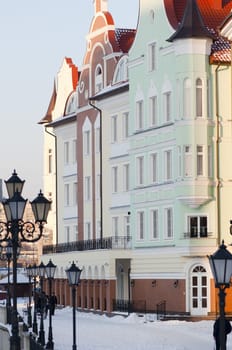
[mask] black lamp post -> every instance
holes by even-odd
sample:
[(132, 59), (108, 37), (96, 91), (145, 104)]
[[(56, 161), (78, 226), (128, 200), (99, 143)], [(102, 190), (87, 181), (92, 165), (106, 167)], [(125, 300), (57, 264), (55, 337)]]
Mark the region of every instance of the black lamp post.
[[(46, 307), (47, 306), (43, 303), (45, 302), (44, 298), (41, 298), (41, 312), (40, 323), (40, 327), (38, 341), (43, 347), (45, 344), (45, 340), (44, 323), (44, 307)], [(41, 295), (42, 297), (43, 287), (43, 278), (45, 277), (46, 267), (43, 263), (42, 261), (38, 267), (38, 275), (40, 278)]]
[(71, 265), (66, 271), (66, 273), (69, 283), (70, 287), (72, 287), (72, 295), (73, 315), (73, 344), (72, 349), (75, 350), (77, 349), (76, 344), (76, 307), (75, 303), (76, 299), (76, 287), (79, 285), (80, 281), (80, 276), (82, 271), (73, 261)]
[(54, 348), (53, 336), (52, 331), (52, 315), (51, 304), (52, 286), (52, 281), (54, 278), (55, 273), (56, 269), (57, 266), (52, 263), (51, 258), (48, 263), (45, 267), (45, 271), (47, 278), (49, 282), (49, 322), (48, 337), (48, 341), (46, 345), (46, 349), (48, 349), (53, 350)]
[[(37, 198), (31, 202), (31, 205), (35, 220), (35, 224), (30, 221), (24, 223), (23, 218), (24, 212), (27, 201), (21, 195), (24, 183), (17, 175), (18, 174), (14, 171), (11, 177), (5, 182), (9, 198), (2, 202), (7, 222), (0, 222), (0, 243), (4, 241), (11, 241), (12, 247), (13, 280), (13, 307), (11, 316), (12, 326), (12, 335), (10, 339), (10, 350), (21, 350), (18, 322), (17, 301), (17, 255), (18, 249), (23, 241), (30, 242), (38, 241), (41, 237), (43, 232), (43, 227), (47, 220), (48, 213), (52, 203), (46, 199), (41, 192), (39, 194)], [(38, 230), (36, 230), (36, 226), (38, 226)]]
[[(31, 294), (29, 294), (29, 301), (27, 309), (28, 317), (27, 321), (29, 329), (30, 328), (32, 327), (32, 319), (31, 308), (32, 310), (31, 303)], [(31, 293), (31, 266), (29, 266), (31, 265), (27, 266), (26, 270), (27, 276), (29, 280), (29, 289), (30, 287), (29, 293)]]
[(38, 273), (38, 268), (35, 263), (34, 265), (30, 267), (30, 275), (33, 279), (33, 287), (34, 305), (33, 318), (32, 329), (33, 331), (37, 336), (38, 332), (37, 315), (37, 302), (36, 285), (36, 280)]
[(12, 256), (12, 244), (10, 240), (8, 240), (7, 244), (4, 246), (1, 245), (0, 247), (1, 251), (1, 260), (7, 260), (7, 277), (8, 275), (7, 290), (6, 306), (7, 314), (7, 323), (10, 324), (11, 322), (11, 305), (10, 286), (10, 263)]
[(225, 295), (226, 297), (225, 289), (230, 287), (230, 282), (232, 271), (232, 254), (227, 250), (223, 240), (219, 248), (214, 254), (209, 256), (209, 261), (212, 272), (215, 282), (215, 287), (219, 289), (219, 298), (220, 320), (219, 326), (220, 334), (220, 350), (226, 350), (226, 343), (225, 320)]

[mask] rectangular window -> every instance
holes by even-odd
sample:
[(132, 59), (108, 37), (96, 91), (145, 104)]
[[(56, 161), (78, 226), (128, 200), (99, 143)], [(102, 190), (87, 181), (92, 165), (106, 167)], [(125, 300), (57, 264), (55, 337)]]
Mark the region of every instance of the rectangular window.
[(67, 243), (71, 242), (70, 241), (70, 227), (69, 226), (65, 226), (65, 238)]
[(78, 225), (74, 225), (73, 230), (74, 241), (78, 241)]
[(111, 142), (113, 143), (117, 142), (117, 115), (113, 116), (111, 118)]
[(48, 154), (48, 173), (51, 174), (52, 172), (52, 149), (49, 149)]
[(204, 157), (203, 150), (203, 146), (199, 145), (197, 145), (197, 176), (202, 176), (203, 174), (203, 165), (204, 167), (203, 163)]
[(85, 200), (87, 200), (87, 201), (91, 199), (91, 180), (90, 176), (86, 176), (85, 179)]
[(157, 96), (153, 96), (149, 98), (149, 106), (150, 120), (151, 126), (157, 126), (158, 122), (157, 124)]
[(73, 149), (73, 163), (75, 164), (77, 161), (77, 140), (75, 140), (77, 139), (73, 140), (73, 147), (72, 145)]
[(90, 131), (88, 130), (84, 132), (84, 154), (86, 155), (90, 155)]
[(184, 176), (189, 177), (187, 176), (192, 176), (192, 150), (191, 146), (187, 145), (185, 146), (184, 147)]
[(136, 171), (137, 179), (137, 185), (140, 186), (138, 185), (143, 185), (144, 183), (144, 158), (145, 157), (141, 156), (136, 159), (137, 161), (137, 173)]
[(151, 154), (150, 160), (151, 164), (151, 181), (152, 183), (156, 183), (157, 181), (157, 169), (158, 171), (157, 166), (157, 153), (153, 153), (155, 154)]
[(67, 164), (65, 165), (69, 164), (69, 142), (64, 142), (64, 164)]
[(156, 209), (152, 210), (151, 211), (151, 238), (154, 239), (158, 239), (158, 210)]
[(173, 212), (172, 208), (165, 208), (164, 212), (165, 222), (165, 230), (164, 235), (166, 239), (172, 239), (173, 237)]
[(124, 115), (122, 117), (123, 125), (123, 138), (126, 139), (129, 137), (129, 114), (130, 113), (126, 112), (122, 114)]
[(99, 199), (101, 198), (101, 175), (99, 174), (97, 174), (96, 183), (96, 198)]
[(77, 182), (74, 182), (73, 185), (73, 205), (76, 206), (77, 204)]
[(167, 92), (165, 93), (164, 94), (164, 121), (166, 122), (170, 122), (171, 120), (171, 92)]
[(118, 168), (119, 167), (116, 166), (112, 167), (112, 191), (113, 193), (117, 193), (118, 191)]
[(166, 151), (165, 152), (165, 178), (167, 181), (172, 179), (172, 151), (170, 150)]
[(69, 184), (65, 184), (64, 187), (64, 204), (65, 206), (69, 206), (70, 204), (70, 186)]
[(141, 211), (137, 213), (137, 228), (138, 238), (139, 240), (143, 240), (144, 238), (144, 231), (145, 233), (144, 228), (145, 225), (144, 220), (144, 211)]
[(151, 43), (150, 45), (149, 43), (148, 50), (149, 50), (148, 55), (149, 63), (148, 61), (149, 65), (149, 71), (152, 71), (156, 69), (156, 45), (155, 43)]
[(95, 149), (96, 153), (99, 153), (100, 151), (100, 128), (96, 128), (95, 131)]
[(144, 120), (142, 119), (144, 118), (143, 113), (143, 101), (141, 100), (142, 101), (137, 101), (136, 104), (136, 126), (137, 130), (139, 130), (143, 129)]
[(212, 177), (213, 175), (213, 157), (212, 150), (212, 146), (208, 146), (208, 177)]
[(118, 232), (119, 228), (118, 226), (119, 222), (119, 218), (117, 217), (112, 217), (112, 233), (113, 237), (118, 237), (119, 235), (119, 230)]
[(130, 237), (130, 215), (128, 215), (124, 217), (124, 236), (126, 237)]
[(85, 225), (85, 238), (86, 240), (90, 240), (92, 238), (91, 235), (91, 224), (90, 222), (86, 222)]
[(99, 239), (101, 235), (101, 222), (99, 219), (96, 224), (96, 238)]
[(188, 232), (190, 237), (193, 238), (207, 237), (208, 233), (207, 220), (207, 216), (189, 216), (188, 219)]
[(129, 191), (129, 164), (124, 164), (123, 167), (123, 190), (125, 191)]

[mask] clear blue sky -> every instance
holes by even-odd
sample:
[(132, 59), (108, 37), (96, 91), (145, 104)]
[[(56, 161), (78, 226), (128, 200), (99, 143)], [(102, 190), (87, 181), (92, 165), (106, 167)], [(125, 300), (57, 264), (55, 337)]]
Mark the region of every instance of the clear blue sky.
[[(0, 110), (1, 126), (0, 149), (0, 177), (4, 180), (10, 177), (14, 168), (20, 177), (26, 181), (23, 192), (23, 196), (31, 200), (37, 196), (39, 189), (43, 187), (42, 169), (43, 165), (42, 153), (43, 141), (42, 127), (37, 124), (42, 118), (46, 112), (52, 92), (54, 79), (60, 67), (64, 57), (71, 57), (76, 65), (81, 68), (86, 45), (85, 38), (88, 32), (94, 12), (93, 1), (89, 0), (19, 0), (14, 1), (1, 1), (0, 14), (0, 46), (1, 50), (0, 69)], [(138, 16), (139, 0), (108, 0), (108, 9), (112, 14), (116, 27), (136, 28)]]

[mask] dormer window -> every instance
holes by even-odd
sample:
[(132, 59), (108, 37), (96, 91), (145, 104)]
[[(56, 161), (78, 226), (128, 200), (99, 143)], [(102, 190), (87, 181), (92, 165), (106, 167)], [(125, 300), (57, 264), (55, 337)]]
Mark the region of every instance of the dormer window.
[(96, 68), (95, 75), (95, 93), (96, 93), (102, 90), (103, 86), (103, 79), (102, 68), (99, 64)]
[(127, 56), (123, 56), (118, 63), (117, 67), (115, 71), (113, 82), (114, 83), (116, 83), (126, 81), (128, 80), (128, 58)]

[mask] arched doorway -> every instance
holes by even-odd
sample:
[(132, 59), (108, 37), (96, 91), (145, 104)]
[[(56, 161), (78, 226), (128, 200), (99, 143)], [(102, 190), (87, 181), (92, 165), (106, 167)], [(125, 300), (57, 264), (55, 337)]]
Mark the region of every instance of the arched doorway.
[(208, 298), (208, 290), (209, 292), (208, 283), (208, 278), (206, 268), (201, 265), (197, 265), (192, 268), (190, 278), (190, 310), (192, 315), (207, 315), (208, 311), (209, 302)]

